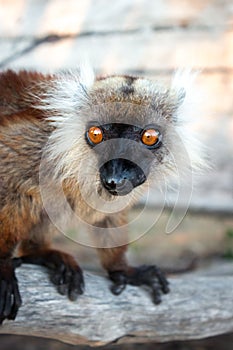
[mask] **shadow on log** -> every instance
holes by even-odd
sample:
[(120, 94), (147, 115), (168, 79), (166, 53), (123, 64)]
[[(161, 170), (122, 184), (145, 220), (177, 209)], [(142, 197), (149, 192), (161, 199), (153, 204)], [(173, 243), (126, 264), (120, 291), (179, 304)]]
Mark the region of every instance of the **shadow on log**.
[(17, 269), (17, 275), (23, 300), (23, 304), (15, 321), (6, 321), (0, 328), (0, 334), (11, 334), (30, 335), (59, 340), (72, 344), (83, 344), (95, 346), (111, 343), (146, 342), (163, 342), (177, 340), (199, 339), (211, 336), (227, 333), (233, 331), (233, 277), (229, 276), (218, 277), (214, 276), (201, 276), (196, 273), (170, 278), (171, 293), (163, 296), (163, 302), (157, 306), (153, 305), (147, 291), (142, 288), (127, 286), (126, 290), (119, 296), (113, 296), (109, 290), (110, 282), (104, 277), (87, 273), (85, 274), (86, 288), (85, 294), (81, 296), (77, 302), (70, 302), (66, 297), (59, 295), (49, 280), (48, 276), (42, 268), (28, 265)]

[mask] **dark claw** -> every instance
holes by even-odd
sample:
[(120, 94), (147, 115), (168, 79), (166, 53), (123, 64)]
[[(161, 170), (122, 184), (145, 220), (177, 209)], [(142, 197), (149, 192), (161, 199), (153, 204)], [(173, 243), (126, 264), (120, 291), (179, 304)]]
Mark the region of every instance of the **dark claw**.
[(120, 285), (116, 284), (113, 284), (110, 289), (111, 289), (111, 292), (115, 295), (120, 295), (125, 288), (126, 288), (126, 284), (118, 284)]
[(12, 285), (8, 285), (8, 286), (5, 297), (5, 305), (3, 313), (3, 316), (8, 317), (11, 313), (11, 306), (12, 308), (11, 301), (12, 289)]
[(161, 293), (160, 288), (158, 284), (159, 283), (152, 283), (150, 287), (151, 287), (152, 291), (152, 297), (153, 301), (156, 305), (160, 304), (162, 300), (161, 297)]
[(143, 266), (136, 268), (129, 269), (128, 271), (119, 271), (109, 272), (109, 276), (111, 280), (115, 283), (111, 286), (111, 290), (113, 294), (118, 295), (125, 289), (127, 283), (136, 286), (145, 285), (151, 288), (153, 301), (156, 305), (157, 304), (161, 303), (161, 294), (164, 293), (164, 294), (169, 293), (169, 283), (165, 276), (159, 268), (153, 265), (149, 266), (143, 265)]
[(18, 286), (17, 282), (15, 282), (13, 288), (14, 292), (14, 296), (15, 296), (13, 305), (11, 311), (11, 313), (8, 318), (11, 320), (14, 320), (16, 318), (17, 312), (17, 311), (22, 304), (22, 300), (20, 295)]
[(64, 283), (64, 274), (65, 266), (62, 262), (61, 265), (55, 268), (56, 269), (51, 268), (50, 278), (52, 283), (53, 283), (58, 286), (63, 285)]
[(0, 316), (1, 314), (0, 318), (2, 316), (4, 312), (5, 302), (5, 297), (7, 288), (7, 284), (5, 280), (1, 280), (0, 283)]
[(69, 298), (71, 301), (75, 301), (78, 297), (80, 295), (84, 293), (84, 284), (83, 282), (79, 282), (79, 284), (75, 285), (75, 283), (71, 283), (68, 293)]
[(60, 294), (63, 295), (67, 295), (68, 293), (68, 285), (66, 284), (61, 284), (59, 285), (58, 285), (57, 289)]
[(74, 275), (71, 276), (71, 279), (69, 289), (69, 299), (73, 301), (77, 299), (78, 295), (80, 295), (84, 293), (84, 281), (82, 272), (81, 271), (75, 271)]
[(2, 259), (0, 262), (0, 324), (6, 319), (15, 319), (17, 314), (18, 310), (22, 303), (21, 297), (19, 292), (17, 280), (15, 274), (15, 268), (21, 265), (21, 261), (16, 259), (10, 260)]
[(69, 283), (68, 296), (71, 301), (75, 301), (78, 297), (80, 295), (84, 293), (84, 282), (83, 275), (81, 269), (78, 268), (77, 270), (71, 270), (71, 273), (69, 277)]
[(111, 289), (111, 291), (114, 295), (118, 295), (122, 293), (122, 292), (126, 287), (127, 282), (127, 278), (126, 277), (122, 271), (112, 271), (114, 272), (109, 272), (109, 276), (110, 278), (113, 282), (113, 284), (110, 289)]

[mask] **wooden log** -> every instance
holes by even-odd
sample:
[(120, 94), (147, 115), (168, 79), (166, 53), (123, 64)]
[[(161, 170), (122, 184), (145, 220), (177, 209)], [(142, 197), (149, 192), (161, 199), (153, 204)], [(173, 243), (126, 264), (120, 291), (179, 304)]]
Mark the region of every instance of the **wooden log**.
[(163, 342), (175, 340), (181, 340), (198, 339), (221, 334), (233, 331), (233, 314), (232, 299), (233, 277), (199, 276), (196, 273), (170, 278), (171, 290), (170, 294), (164, 295), (161, 305), (153, 305), (147, 291), (142, 288), (127, 286), (126, 290), (118, 297), (111, 294), (109, 290), (109, 282), (103, 277), (94, 275), (90, 273), (85, 273), (86, 287), (85, 294), (81, 296), (77, 302), (70, 302), (65, 297), (58, 294), (53, 286), (49, 281), (47, 274), (41, 268), (33, 266), (24, 266), (16, 270), (23, 299), (23, 304), (15, 321), (7, 321), (0, 327), (0, 333), (7, 334), (30, 335), (54, 339), (73, 344), (86, 344), (94, 346), (115, 342), (119, 343), (132, 342)]

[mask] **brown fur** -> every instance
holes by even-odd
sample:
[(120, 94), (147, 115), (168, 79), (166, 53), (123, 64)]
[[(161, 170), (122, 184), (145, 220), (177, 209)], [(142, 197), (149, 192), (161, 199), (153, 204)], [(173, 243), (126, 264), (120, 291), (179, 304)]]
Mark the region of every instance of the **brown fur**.
[[(0, 248), (0, 258), (11, 257), (16, 247), (20, 242), (19, 253), (21, 256), (37, 250), (41, 252), (42, 247), (48, 249), (51, 236), (50, 231), (57, 232), (50, 222), (44, 210), (40, 192), (38, 175), (42, 152), (44, 145), (45, 145), (52, 130), (51, 126), (46, 119), (48, 116), (45, 112), (32, 107), (37, 101), (38, 97), (42, 97), (44, 92), (38, 83), (47, 81), (49, 86), (52, 76), (47, 76), (37, 73), (32, 73), (23, 71), (18, 73), (8, 71), (0, 75), (0, 160), (1, 164), (0, 173)], [(121, 260), (120, 255), (124, 253), (125, 249), (120, 248), (102, 250), (100, 254), (103, 258), (101, 259), (104, 267), (111, 270), (116, 264), (117, 259)], [(77, 207), (77, 210), (88, 210), (88, 208), (80, 208), (80, 203), (78, 193), (78, 189), (75, 190), (73, 181), (69, 180), (64, 183), (64, 187), (67, 198), (73, 201), (73, 205)], [(103, 220), (103, 217), (97, 217), (90, 221)]]
[(41, 221), (42, 208), (42, 204), (39, 192), (39, 185), (38, 172), (41, 154), (41, 150), (47, 139), (51, 128), (47, 124), (42, 118), (43, 116), (37, 112), (32, 108), (28, 93), (34, 79), (41, 78), (41, 75), (25, 73), (23, 72), (18, 75), (10, 71), (0, 74), (0, 160), (1, 164), (0, 173), (0, 181), (1, 185), (0, 194), (0, 222), (1, 226), (0, 235), (0, 240), (1, 244), (0, 255), (2, 257), (11, 255), (17, 243), (24, 239), (29, 239), (31, 229)]

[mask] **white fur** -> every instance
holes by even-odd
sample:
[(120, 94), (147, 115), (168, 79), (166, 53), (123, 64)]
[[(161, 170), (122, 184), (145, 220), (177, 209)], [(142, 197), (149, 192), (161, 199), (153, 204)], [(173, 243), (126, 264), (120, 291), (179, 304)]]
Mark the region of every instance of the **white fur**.
[(46, 95), (42, 98), (38, 107), (50, 113), (48, 119), (56, 128), (51, 134), (47, 148), (47, 156), (51, 160), (60, 160), (56, 163), (57, 167), (55, 173), (66, 167), (68, 162), (72, 163), (74, 159), (71, 159), (70, 155), (70, 151), (74, 148), (75, 144), (80, 142), (83, 138), (83, 128), (84, 122), (79, 114), (81, 108), (88, 100), (88, 94), (93, 85), (95, 77), (93, 71), (90, 66), (83, 64), (78, 71), (70, 71), (57, 74), (52, 82), (51, 86), (46, 91)]
[(177, 133), (180, 137), (190, 158), (191, 166), (193, 170), (198, 169), (198, 170), (206, 166), (205, 162), (203, 158), (204, 148), (200, 139), (201, 139), (200, 130), (198, 133), (198, 124), (201, 119), (205, 117), (204, 99), (200, 91), (195, 84), (199, 72), (193, 72), (187, 69), (177, 71), (174, 76), (172, 81), (171, 88), (178, 96), (183, 94), (185, 91), (185, 96), (182, 102), (179, 106), (177, 112), (177, 120), (176, 129)]

